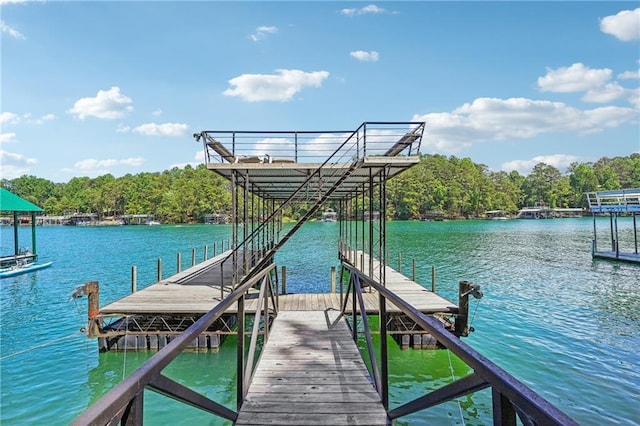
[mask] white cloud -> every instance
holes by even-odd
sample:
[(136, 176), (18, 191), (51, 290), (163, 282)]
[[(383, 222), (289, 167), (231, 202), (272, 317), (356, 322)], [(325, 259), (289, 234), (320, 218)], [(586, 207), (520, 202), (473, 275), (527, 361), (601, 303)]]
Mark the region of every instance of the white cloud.
[(515, 160), (503, 163), (501, 166), (501, 170), (508, 172), (515, 170), (524, 175), (530, 174), (533, 169), (537, 164), (542, 163), (555, 167), (561, 172), (565, 172), (572, 163), (580, 160), (579, 157), (563, 154), (553, 154), (555, 155), (537, 156), (528, 160)]
[(226, 96), (238, 96), (249, 102), (272, 101), (286, 102), (305, 87), (320, 87), (323, 81), (328, 78), (329, 72), (325, 71), (307, 72), (299, 70), (293, 70), (282, 69), (276, 70), (276, 74), (264, 75), (266, 74), (244, 74), (229, 80), (229, 84), (235, 87), (227, 89), (222, 93)]
[(31, 114), (25, 114), (25, 118), (27, 118), (27, 122), (33, 124), (41, 125), (48, 121), (51, 121), (58, 117), (54, 114), (49, 113), (44, 115), (37, 119), (33, 120), (29, 119), (30, 115)]
[(38, 162), (37, 159), (23, 156), (25, 155), (0, 150), (0, 163), (2, 167), (0, 171), (0, 178), (5, 179), (14, 179), (30, 173), (30, 167)]
[[(107, 159), (99, 160), (91, 158), (78, 161), (74, 165), (75, 171), (79, 171), (84, 173), (88, 172), (100, 174), (108, 173), (108, 169), (117, 166), (139, 166), (144, 163), (144, 159), (139, 157), (131, 157), (133, 158), (117, 159)], [(66, 170), (71, 172), (74, 170)]]
[(151, 123), (147, 123), (137, 127), (133, 129), (134, 132), (150, 136), (174, 136), (178, 137), (187, 135), (188, 127), (186, 124), (178, 123), (165, 123), (161, 124)]
[(120, 118), (133, 109), (131, 105), (132, 99), (122, 94), (119, 87), (115, 86), (106, 91), (100, 90), (95, 97), (89, 98), (82, 98), (75, 102), (74, 107), (67, 111), (82, 120), (86, 117), (91, 116), (104, 119), (113, 119)]
[(131, 129), (130, 126), (125, 125), (121, 123), (116, 127), (116, 132), (119, 133), (126, 133), (130, 132)]
[(268, 36), (266, 35), (277, 33), (278, 29), (274, 26), (261, 26), (257, 28), (256, 27), (255, 33), (251, 34), (249, 37), (255, 42), (262, 40)]
[(617, 75), (618, 79), (640, 79), (640, 68), (639, 70), (633, 71), (626, 71)]
[(618, 83), (614, 82), (595, 88), (588, 90), (585, 94), (581, 99), (586, 102), (605, 103), (611, 102), (617, 99), (625, 97), (627, 90), (619, 85)]
[(16, 134), (14, 133), (0, 133), (0, 143), (12, 142), (10, 141), (15, 138)]
[(20, 119), (20, 118), (17, 114), (9, 112), (4, 112), (0, 113), (0, 124), (5, 124), (5, 123), (9, 124), (13, 124), (17, 123)]
[(366, 62), (374, 62), (378, 61), (379, 57), (379, 55), (377, 51), (364, 51), (358, 50), (360, 51), (356, 51), (350, 52), (350, 56), (361, 61)]
[(575, 63), (569, 67), (563, 67), (556, 69), (548, 69), (546, 75), (537, 79), (538, 86), (543, 91), (564, 93), (588, 91), (603, 85), (611, 78), (612, 73), (612, 69), (591, 69), (580, 63)]
[(600, 21), (600, 30), (605, 33), (613, 36), (623, 41), (630, 41), (640, 39), (640, 8), (636, 8), (635, 10), (624, 10), (615, 15), (611, 15), (604, 18)]
[(151, 113), (153, 114), (151, 115), (158, 116), (162, 115), (163, 111), (159, 108)]
[(340, 14), (348, 16), (362, 15), (367, 14), (375, 14), (384, 13), (385, 9), (379, 7), (373, 4), (371, 4), (361, 8), (348, 8), (340, 10)]
[(15, 39), (25, 39), (24, 35), (22, 34), (18, 31), (6, 24), (4, 20), (0, 20), (0, 32), (3, 33), (7, 34), (11, 37)]
[(585, 134), (597, 132), (607, 127), (616, 127), (626, 123), (633, 123), (638, 121), (637, 109), (612, 106), (603, 107), (590, 110), (580, 110), (559, 102), (542, 101), (523, 98), (500, 99), (496, 98), (479, 98), (470, 103), (465, 104), (450, 113), (432, 113), (424, 115), (415, 115), (411, 121), (426, 121), (428, 130), (423, 137), (423, 146), (427, 146), (439, 152), (452, 153), (458, 152), (474, 143), (484, 141), (495, 141), (531, 138), (544, 133), (565, 132), (573, 132), (579, 134)]
[(292, 157), (295, 151), (295, 145), (292, 140), (285, 138), (265, 138), (255, 144), (251, 153), (253, 155), (260, 156), (269, 155), (275, 158)]

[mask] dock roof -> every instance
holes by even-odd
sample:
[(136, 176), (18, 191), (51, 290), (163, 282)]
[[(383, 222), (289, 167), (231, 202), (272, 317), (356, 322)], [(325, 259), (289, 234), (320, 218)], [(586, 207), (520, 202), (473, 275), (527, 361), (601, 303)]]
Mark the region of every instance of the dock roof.
[(42, 212), (43, 209), (30, 202), (3, 188), (0, 188), (0, 212)]

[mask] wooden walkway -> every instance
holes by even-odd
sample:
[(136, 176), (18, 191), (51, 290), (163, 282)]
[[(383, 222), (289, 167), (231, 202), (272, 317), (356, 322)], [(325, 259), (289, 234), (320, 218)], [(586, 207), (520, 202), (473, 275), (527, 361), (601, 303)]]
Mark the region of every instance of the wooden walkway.
[(365, 364), (344, 320), (336, 310), (321, 311), (281, 311), (275, 320), (267, 343), (264, 347), (245, 401), (239, 413), (236, 425), (388, 425), (386, 412), (372, 383)]

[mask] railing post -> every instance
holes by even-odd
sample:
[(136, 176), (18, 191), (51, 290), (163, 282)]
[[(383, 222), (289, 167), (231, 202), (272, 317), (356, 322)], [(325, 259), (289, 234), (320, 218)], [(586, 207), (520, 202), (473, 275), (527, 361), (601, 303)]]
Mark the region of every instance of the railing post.
[(131, 273), (131, 293), (135, 293), (137, 289), (137, 268), (136, 266), (132, 266)]
[(157, 263), (157, 280), (159, 283), (162, 279), (162, 259), (160, 258), (158, 258)]
[(386, 299), (380, 292), (379, 295), (379, 314), (380, 346), (381, 372), (381, 393), (380, 391), (383, 406), (388, 410), (388, 354), (386, 326), (387, 326)]
[(432, 265), (432, 287), (432, 292), (435, 293), (436, 291), (436, 270), (435, 265)]
[(245, 329), (244, 318), (244, 294), (238, 299), (237, 306), (237, 384), (237, 410), (240, 410), (244, 401), (244, 375), (245, 363), (244, 359), (245, 345), (245, 334), (244, 327)]
[(121, 420), (121, 424), (126, 426), (143, 425), (144, 397), (144, 389), (130, 400), (124, 412), (124, 414)]
[(282, 282), (282, 293), (283, 295), (287, 294), (286, 285), (286, 266), (282, 266), (281, 270), (282, 270), (281, 276)]
[(335, 266), (332, 266), (331, 269), (331, 289), (330, 291), (333, 295), (336, 291), (336, 270)]
[(493, 415), (494, 425), (509, 426), (516, 426), (516, 415), (515, 410), (511, 402), (504, 395), (494, 388), (492, 388), (492, 395)]
[(412, 260), (412, 281), (416, 282), (416, 260), (414, 257)]
[(196, 264), (196, 249), (194, 248), (192, 248), (192, 266), (195, 266)]
[(208, 258), (208, 246), (206, 245), (204, 246), (203, 255), (203, 261), (206, 261)]
[(181, 272), (181, 254), (182, 253), (178, 252), (176, 258), (177, 265), (176, 268), (177, 273)]

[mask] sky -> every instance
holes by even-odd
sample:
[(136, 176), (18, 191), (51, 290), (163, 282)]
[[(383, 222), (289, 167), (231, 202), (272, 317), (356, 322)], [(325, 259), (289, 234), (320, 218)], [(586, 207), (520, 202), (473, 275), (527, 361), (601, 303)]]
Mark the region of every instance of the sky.
[(13, 179), (27, 174), (57, 182), (68, 182), (72, 177), (135, 174), (201, 164), (204, 160), (202, 145), (192, 135), (203, 130), (320, 131), (355, 129), (363, 122), (426, 121), (421, 153), (469, 158), (493, 171), (528, 173), (541, 161), (565, 172), (572, 162), (593, 162), (603, 157), (627, 156), (640, 151), (640, 1), (537, 2), (513, 1), (308, 2), (46, 1), (0, 0), (1, 60), (0, 151), (1, 179)]

